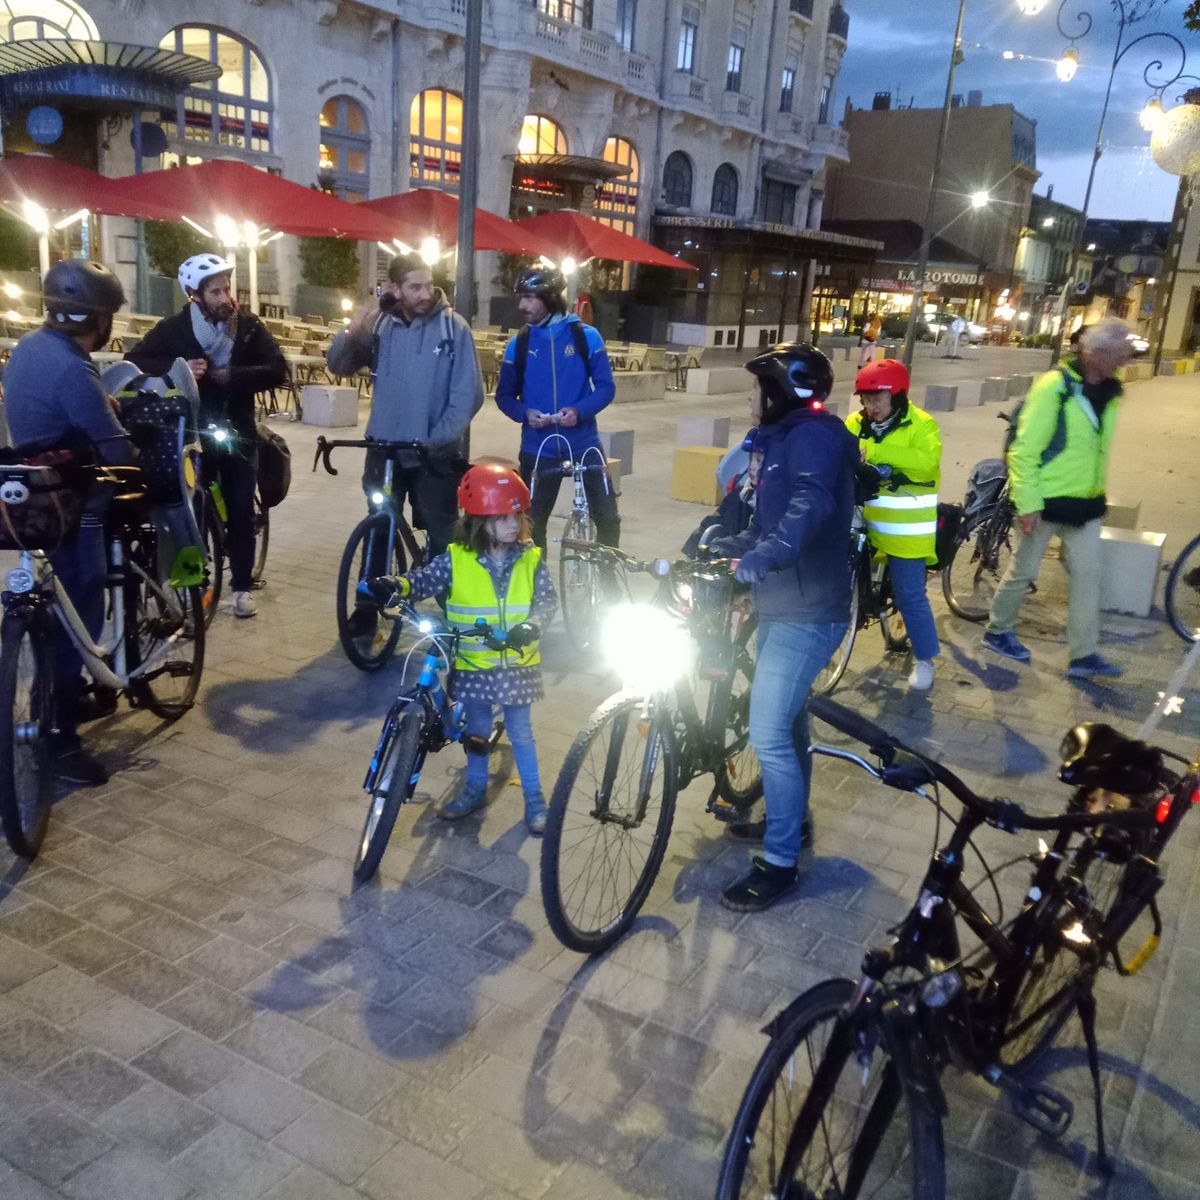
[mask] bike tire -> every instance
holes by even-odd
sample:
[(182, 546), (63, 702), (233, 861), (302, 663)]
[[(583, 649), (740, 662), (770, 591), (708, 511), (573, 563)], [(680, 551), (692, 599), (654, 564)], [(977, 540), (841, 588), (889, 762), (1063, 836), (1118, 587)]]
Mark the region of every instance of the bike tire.
[(371, 798), (353, 870), (353, 878), (360, 883), (365, 883), (375, 875), (390, 840), (400, 808), (413, 795), (424, 759), (422, 746), (425, 714), (419, 702), (414, 700), (407, 705), (397, 718), (392, 736), (385, 750), (379, 773), (383, 784)]
[(270, 510), (263, 503), (260, 491), (256, 488), (254, 496), (253, 527), (255, 539), (255, 552), (251, 574), (252, 583), (259, 587), (263, 586), (265, 567), (269, 544), (270, 530)]
[(1195, 641), (1200, 635), (1200, 535), (1196, 536), (1182, 551), (1172, 566), (1167, 581), (1164, 596), (1164, 607), (1168, 620), (1178, 636), (1188, 643)]
[[(540, 869), (543, 902), (549, 926), (565, 947), (584, 954), (599, 954), (619, 940), (632, 924), (645, 901), (661, 867), (673, 821), (676, 795), (676, 747), (668, 712), (651, 712), (648, 722), (640, 720), (643, 698), (623, 691), (601, 705), (578, 734), (562, 766), (551, 797), (541, 852)], [(653, 793), (656, 779), (661, 779), (661, 797), (654, 813), (652, 793), (647, 798), (645, 816), (627, 829), (621, 818), (631, 819), (639, 805), (640, 780), (645, 773), (650, 781), (646, 792)], [(614, 820), (597, 818), (598, 794), (606, 778), (611, 781), (609, 803)], [(625, 867), (628, 878), (614, 878)], [(589, 900), (597, 882), (602, 890)], [(650, 838), (634, 836), (646, 830)]]
[[(560, 547), (559, 564), (559, 594), (564, 623), (572, 642), (581, 653), (589, 650), (595, 639), (599, 602), (599, 566), (586, 555)], [(564, 540), (595, 541), (595, 524), (581, 513), (573, 512), (568, 518), (562, 535)]]
[(861, 603), (859, 573), (859, 566), (855, 562), (850, 569), (850, 601), (849, 622), (846, 633), (826, 665), (815, 678), (812, 691), (819, 694), (830, 694), (841, 680), (848, 666), (860, 625)]
[[(927, 1200), (945, 1200), (944, 1148), (940, 1117), (929, 1107), (908, 1105), (894, 1067), (887, 1060), (866, 1084), (843, 1015), (857, 988), (848, 978), (824, 981), (799, 996), (768, 1026), (771, 1038), (755, 1068), (737, 1111), (721, 1163), (716, 1200), (759, 1200), (765, 1196), (839, 1197), (852, 1149), (861, 1147), (863, 1177), (857, 1194), (865, 1199), (893, 1183), (908, 1157), (913, 1179), (912, 1195)], [(803, 1139), (795, 1121), (816, 1080), (819, 1066), (831, 1074), (810, 1138)], [(838, 1135), (845, 1124), (852, 1136), (843, 1141)], [(907, 1110), (907, 1121), (899, 1121), (901, 1107)], [(795, 1159), (794, 1170), (788, 1171), (787, 1158)], [(852, 1123), (861, 1117), (860, 1129)]]
[(739, 810), (748, 809), (763, 793), (761, 767), (755, 750), (749, 744), (749, 722), (750, 700), (755, 668), (758, 624), (757, 615), (751, 612), (742, 622), (733, 643), (733, 658), (731, 666), (729, 707), (724, 756), (715, 774), (716, 788), (722, 799)]
[[(353, 627), (352, 620), (359, 609), (356, 599), (357, 584), (364, 577), (366, 565), (366, 546), (370, 536), (388, 538), (389, 518), (387, 513), (372, 513), (359, 522), (349, 537), (340, 562), (337, 580), (337, 626), (342, 647), (350, 662), (361, 670), (369, 672), (378, 670), (390, 660), (400, 636), (402, 621), (374, 610), (375, 623), (369, 635)], [(385, 574), (403, 574), (406, 568), (406, 558), (398, 530), (386, 555)]]
[(207, 580), (201, 589), (201, 603), (205, 627), (210, 628), (216, 615), (223, 590), (225, 563), (224, 528), (215, 504), (210, 495), (201, 492), (202, 508), (200, 525), (206, 558)]
[(0, 818), (6, 840), (15, 855), (28, 860), (35, 858), (45, 837), (51, 809), (54, 782), (52, 736), (54, 721), (53, 629), (39, 614), (29, 609), (6, 614), (0, 627)]
[(1007, 502), (1003, 508), (976, 523), (961, 535), (941, 573), (943, 594), (952, 612), (964, 619), (978, 623), (987, 619), (994, 596), (1014, 553), (1013, 536), (1013, 508)]
[(897, 607), (894, 592), (892, 588), (889, 565), (888, 570), (880, 586), (885, 589), (880, 606), (880, 626), (886, 651), (890, 653), (905, 653), (911, 648), (905, 619)]

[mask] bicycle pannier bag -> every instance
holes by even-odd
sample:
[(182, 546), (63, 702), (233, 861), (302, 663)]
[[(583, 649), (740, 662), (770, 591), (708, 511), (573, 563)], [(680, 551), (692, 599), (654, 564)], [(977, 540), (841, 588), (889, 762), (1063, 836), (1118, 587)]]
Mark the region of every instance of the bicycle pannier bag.
[(283, 437), (266, 425), (260, 423), (257, 427), (257, 483), (264, 507), (270, 508), (278, 506), (286, 497), (290, 488), (291, 476), (291, 461), (290, 450)]
[[(0, 464), (0, 550), (42, 550), (48, 553), (56, 551), (79, 527), (86, 487), (83, 482), (70, 478), (73, 473), (50, 466), (15, 462)], [(16, 457), (12, 450), (4, 452), (4, 457)]]
[(937, 507), (937, 528), (935, 538), (936, 563), (928, 565), (930, 570), (940, 570), (950, 561), (963, 517), (963, 506), (955, 503), (940, 502)]

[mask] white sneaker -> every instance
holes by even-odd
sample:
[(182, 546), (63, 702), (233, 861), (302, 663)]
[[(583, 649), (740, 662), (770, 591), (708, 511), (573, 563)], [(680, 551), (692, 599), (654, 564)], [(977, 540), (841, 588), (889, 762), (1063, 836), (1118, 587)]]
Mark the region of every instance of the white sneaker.
[(924, 692), (930, 690), (934, 682), (934, 665), (932, 661), (924, 660), (916, 660), (908, 679), (909, 690)]
[(233, 596), (233, 611), (236, 618), (252, 618), (256, 616), (258, 611), (256, 602), (251, 592), (247, 591), (234, 591)]

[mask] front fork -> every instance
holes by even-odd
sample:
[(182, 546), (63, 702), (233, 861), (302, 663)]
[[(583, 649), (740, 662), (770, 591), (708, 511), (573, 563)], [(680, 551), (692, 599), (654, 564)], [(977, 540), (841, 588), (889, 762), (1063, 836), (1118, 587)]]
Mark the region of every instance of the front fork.
[[(631, 706), (622, 721), (614, 723), (600, 786), (595, 795), (595, 803), (590, 815), (603, 823), (617, 824), (626, 829), (638, 828), (645, 817), (652, 781), (663, 751), (662, 736), (657, 730), (658, 718), (652, 697), (646, 697), (640, 706), (640, 711)], [(637, 801), (632, 811), (612, 811), (611, 798), (618, 777), (625, 743), (631, 722), (637, 719), (639, 732), (644, 732), (646, 744), (639, 773)]]

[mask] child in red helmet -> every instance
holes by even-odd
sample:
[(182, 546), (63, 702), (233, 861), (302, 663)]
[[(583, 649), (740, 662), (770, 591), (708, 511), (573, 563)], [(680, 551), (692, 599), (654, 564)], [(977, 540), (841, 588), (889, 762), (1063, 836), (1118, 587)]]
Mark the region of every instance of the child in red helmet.
[[(454, 698), (463, 703), (465, 712), (466, 782), (462, 792), (439, 811), (441, 816), (453, 820), (468, 816), (486, 804), (488, 739), (492, 731), (494, 710), (500, 705), (524, 792), (526, 825), (534, 836), (544, 833), (547, 808), (541, 787), (531, 720), (531, 703), (543, 697), (537, 627), (544, 627), (556, 611), (557, 595), (540, 551), (531, 542), (530, 493), (517, 472), (498, 463), (472, 466), (463, 477), (458, 490), (459, 519), (447, 551), (398, 580), (388, 581), (396, 592), (415, 600), (446, 594), (446, 616), (452, 626), (472, 629), (482, 615), (505, 646), (494, 650), (472, 640), (460, 646), (453, 679)], [(522, 638), (509, 637), (521, 625)]]

